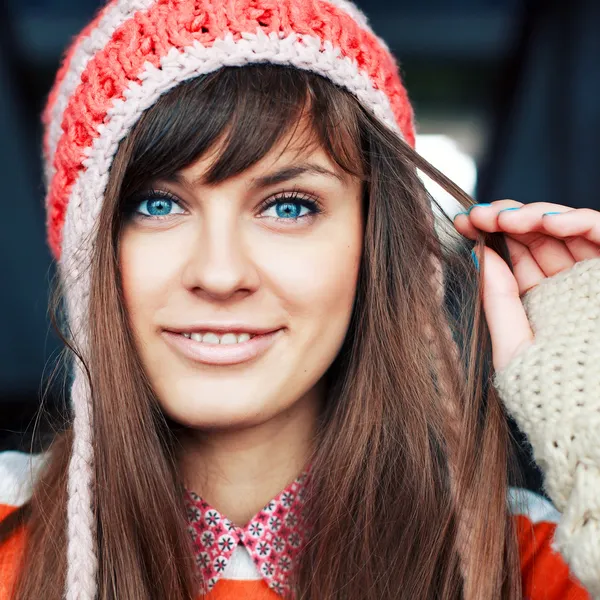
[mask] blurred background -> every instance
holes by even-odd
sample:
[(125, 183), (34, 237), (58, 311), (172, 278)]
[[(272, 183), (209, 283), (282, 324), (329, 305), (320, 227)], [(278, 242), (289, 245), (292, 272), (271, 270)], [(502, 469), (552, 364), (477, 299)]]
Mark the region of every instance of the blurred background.
[[(398, 57), (417, 117), (419, 136), (416, 149), (480, 202), (510, 197), (523, 202), (546, 201), (600, 210), (600, 1), (596, 0), (357, 0), (376, 31)], [(54, 271), (45, 239), (41, 161), (40, 115), (65, 46), (95, 14), (101, 3), (96, 0), (0, 0), (0, 170), (5, 206), (0, 228), (0, 449), (40, 450), (31, 438), (36, 426), (45, 426), (35, 416), (60, 346), (48, 319), (49, 292)], [(540, 478), (521, 435), (514, 429), (521, 442), (520, 458), (528, 487), (539, 491)], [(61, 385), (51, 388), (44, 401), (51, 414), (58, 408)], [(456, 212), (451, 200), (431, 189), (449, 212)]]

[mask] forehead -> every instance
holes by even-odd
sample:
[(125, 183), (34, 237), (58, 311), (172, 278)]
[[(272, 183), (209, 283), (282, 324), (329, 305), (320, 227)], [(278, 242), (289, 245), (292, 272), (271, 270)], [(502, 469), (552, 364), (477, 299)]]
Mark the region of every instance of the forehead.
[[(323, 146), (316, 132), (308, 119), (303, 119), (288, 129), (285, 133), (261, 159), (240, 173), (227, 179), (253, 179), (267, 173), (300, 163), (305, 164), (309, 159), (311, 164), (335, 173), (339, 178), (341, 183), (345, 183), (349, 176), (329, 155)], [(199, 184), (203, 183), (203, 175), (209, 172), (212, 166), (217, 162), (228, 145), (228, 131), (206, 152), (192, 163), (178, 172), (178, 179)]]
[(227, 180), (261, 177), (263, 172), (308, 161), (340, 174), (342, 179), (363, 178), (365, 168), (355, 115), (344, 95), (336, 104), (316, 104), (312, 98), (266, 103), (263, 95), (255, 98), (251, 86), (248, 91), (251, 99), (212, 94), (204, 90), (191, 90), (191, 101), (182, 103), (177, 101), (184, 88), (178, 88), (155, 104), (140, 120), (132, 135), (131, 151), (125, 167), (120, 196), (121, 201), (148, 185), (172, 183), (195, 187), (200, 184), (214, 186)]

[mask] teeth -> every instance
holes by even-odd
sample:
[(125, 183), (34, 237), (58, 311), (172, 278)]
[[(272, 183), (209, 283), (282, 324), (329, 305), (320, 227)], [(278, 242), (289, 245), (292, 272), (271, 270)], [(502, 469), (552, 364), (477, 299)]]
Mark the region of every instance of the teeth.
[(220, 337), (213, 333), (207, 333), (202, 336), (202, 342), (204, 343), (215, 344), (219, 344), (220, 342)]
[(221, 335), (216, 334), (212, 332), (208, 332), (206, 333), (182, 333), (183, 336), (194, 341), (210, 344), (219, 344), (230, 345), (238, 343), (242, 343), (247, 341), (254, 337), (254, 334), (244, 333), (238, 335), (233, 333), (228, 333)]
[[(222, 344), (234, 344), (238, 343), (238, 338), (236, 334), (231, 333), (227, 333), (221, 337), (220, 342)], [(218, 336), (214, 336), (215, 338)]]

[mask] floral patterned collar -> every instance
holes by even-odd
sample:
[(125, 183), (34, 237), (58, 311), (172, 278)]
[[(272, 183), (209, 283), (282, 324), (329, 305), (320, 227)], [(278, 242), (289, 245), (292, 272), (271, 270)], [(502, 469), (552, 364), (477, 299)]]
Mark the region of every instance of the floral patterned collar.
[(289, 594), (288, 576), (292, 569), (296, 558), (306, 540), (307, 530), (304, 511), (306, 482), (308, 477), (307, 469), (265, 506), (243, 527), (238, 527), (194, 492), (186, 489), (185, 496), (189, 524), (188, 529), (192, 537), (196, 558), (196, 562), (209, 591), (212, 589), (224, 572), (238, 544), (243, 545), (250, 555), (258, 571), (271, 589), (280, 595)]

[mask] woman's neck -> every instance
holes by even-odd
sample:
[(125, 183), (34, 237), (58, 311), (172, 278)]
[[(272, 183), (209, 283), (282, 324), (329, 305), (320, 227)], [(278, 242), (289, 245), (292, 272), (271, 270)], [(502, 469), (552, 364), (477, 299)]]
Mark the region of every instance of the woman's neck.
[(267, 503), (299, 475), (306, 465), (311, 453), (323, 394), (318, 385), (286, 411), (261, 424), (238, 430), (200, 431), (188, 429), (180, 439), (182, 449), (181, 462), (185, 484), (235, 524), (243, 526)]

